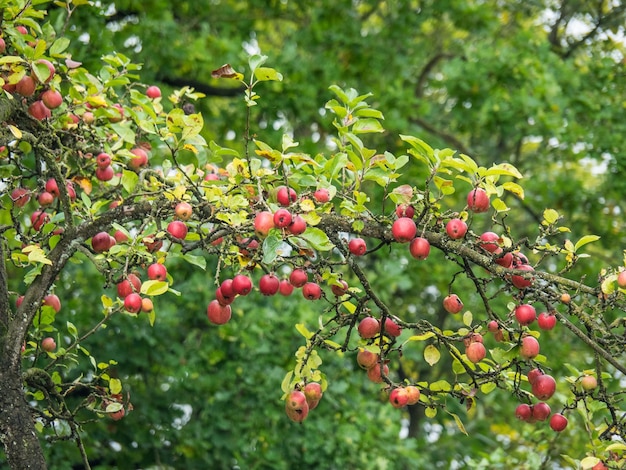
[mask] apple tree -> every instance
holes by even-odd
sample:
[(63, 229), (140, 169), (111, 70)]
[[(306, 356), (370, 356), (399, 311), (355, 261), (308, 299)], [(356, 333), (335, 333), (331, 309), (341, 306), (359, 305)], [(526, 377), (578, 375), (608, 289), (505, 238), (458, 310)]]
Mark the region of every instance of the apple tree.
[[(241, 151), (202, 137), (205, 123), (194, 104), (204, 96), (188, 86), (163, 97), (159, 88), (140, 83), (140, 66), (121, 53), (105, 54), (99, 69), (87, 69), (70, 52), (70, 41), (46, 21), (46, 11), (27, 2), (2, 2), (0, 150), (2, 195), (0, 210), (0, 348), (0, 436), (10, 468), (47, 468), (39, 438), (51, 435), (75, 442), (85, 468), (90, 467), (83, 429), (94, 419), (124, 420), (133, 410), (132, 398), (115, 372), (125, 365), (85, 347), (88, 338), (119, 322), (159, 322), (159, 302), (177, 302), (186, 269), (210, 270), (211, 285), (197, 314), (208, 328), (219, 329), (238, 321), (232, 309), (251, 295), (264, 299), (277, 295), (308, 302), (319, 314), (317, 322), (295, 322), (299, 345), (294, 351), (279, 351), (296, 359), (276, 388), (287, 419), (300, 423), (310, 419), (334, 383), (323, 367), (328, 354), (358, 363), (364, 377), (380, 386), (391, 407), (420, 412), (429, 418), (446, 413), (461, 433), (466, 432), (459, 404), (470, 413), (484, 395), (514, 396), (518, 406), (509, 415), (560, 434), (574, 418), (586, 424), (588, 449), (561, 458), (583, 468), (624, 465), (624, 412), (623, 408), (625, 273), (623, 262), (607, 267), (590, 280), (572, 275), (598, 236), (570, 234), (563, 214), (546, 207), (538, 223), (520, 234), (511, 229), (519, 200), (524, 200), (523, 174), (507, 161), (482, 167), (477, 158), (448, 148), (437, 149), (410, 133), (390, 136), (405, 149), (397, 154), (373, 146), (374, 136), (385, 133), (383, 111), (370, 105), (370, 94), (331, 84), (324, 108), (332, 117), (332, 137), (319, 142), (317, 152), (304, 152), (288, 132), (276, 142), (266, 141), (252, 117), (266, 102), (261, 87), (284, 80), (279, 71), (266, 65), (267, 56), (251, 55), (246, 68), (227, 64), (212, 70), (213, 78), (240, 84), (247, 118), (241, 125), (245, 142)], [(408, 263), (425, 266), (434, 261), (455, 267), (440, 302), (446, 318), (398, 314), (385, 290), (385, 270)], [(77, 264), (96, 270), (105, 289), (90, 326), (78, 328), (64, 313), (65, 298), (82, 295), (65, 289), (59, 281), (64, 271)], [(554, 373), (562, 358), (542, 354), (544, 339), (556, 327), (593, 358)], [(439, 377), (422, 380), (414, 366), (439, 368)], [(83, 1), (63, 3), (70, 15)], [(410, 167), (420, 178), (405, 178)]]

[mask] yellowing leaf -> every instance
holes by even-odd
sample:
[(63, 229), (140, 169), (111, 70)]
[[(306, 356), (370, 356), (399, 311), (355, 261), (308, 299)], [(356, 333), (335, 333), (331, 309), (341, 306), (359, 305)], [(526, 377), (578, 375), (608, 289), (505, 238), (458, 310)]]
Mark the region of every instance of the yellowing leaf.
[(300, 209), (304, 212), (309, 212), (314, 210), (315, 209), (315, 205), (311, 199), (305, 198), (300, 203)]
[(437, 408), (431, 407), (427, 407), (425, 410), (425, 415), (429, 418), (434, 418), (437, 414)]
[(467, 310), (463, 315), (463, 324), (469, 327), (471, 326), (473, 320), (473, 316), (471, 312), (472, 311)]
[(543, 216), (545, 224), (543, 225), (549, 225), (553, 224), (557, 222), (559, 218), (559, 215), (557, 211), (553, 209), (547, 209), (543, 211)]
[(39, 247), (35, 245), (30, 245), (21, 250), (25, 253), (28, 253), (28, 261), (33, 264), (38, 263), (52, 265), (52, 263), (46, 256), (44, 251)]
[(425, 348), (424, 353), (424, 358), (429, 365), (432, 366), (437, 363), (440, 359), (441, 355), (439, 351), (434, 345), (430, 344)]
[(302, 323), (299, 323), (295, 325), (296, 330), (303, 336), (308, 340), (309, 339), (313, 336), (313, 333), (308, 330)]
[(589, 243), (591, 243), (596, 241), (601, 238), (600, 237), (596, 235), (588, 235), (584, 236), (576, 242), (574, 249), (576, 251), (581, 247)]
[(17, 139), (21, 139), (22, 137), (22, 132), (18, 128), (13, 125), (8, 125), (8, 127), (11, 132)]
[(414, 335), (410, 337), (409, 337), (407, 341), (423, 341), (430, 338), (435, 336), (436, 335), (432, 332), (428, 332), (421, 335)]
[(120, 380), (115, 378), (111, 378), (109, 381), (109, 389), (111, 394), (117, 394), (121, 393), (122, 389), (122, 385)]
[(145, 295), (154, 296), (163, 294), (168, 291), (169, 286), (168, 282), (155, 280), (150, 280), (144, 282), (141, 287), (141, 293)]
[(588, 470), (592, 468), (600, 462), (600, 459), (596, 457), (589, 456), (584, 458), (583, 458), (580, 463), (582, 469), (584, 470)]
[(463, 434), (468, 435), (468, 434), (462, 422), (459, 417), (455, 414), (453, 413), (449, 413), (454, 419), (459, 429)]
[(520, 198), (520, 199), (524, 199), (525, 196), (523, 188), (518, 184), (513, 182), (506, 182), (502, 184), (503, 189), (514, 194)]

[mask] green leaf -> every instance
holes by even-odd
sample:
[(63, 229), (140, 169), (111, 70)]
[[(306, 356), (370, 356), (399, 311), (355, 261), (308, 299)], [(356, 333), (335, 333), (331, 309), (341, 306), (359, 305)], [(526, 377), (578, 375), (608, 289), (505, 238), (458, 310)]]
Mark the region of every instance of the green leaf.
[(444, 380), (440, 380), (433, 382), (429, 385), (429, 389), (432, 391), (437, 392), (439, 391), (448, 392), (452, 390), (452, 386), (448, 381)]
[(282, 239), (273, 234), (269, 234), (265, 239), (262, 246), (263, 256), (263, 263), (268, 264), (272, 264), (278, 256), (278, 247), (283, 243)]
[(283, 380), (281, 384), (281, 390), (286, 394), (292, 391), (291, 382), (293, 375), (293, 371), (288, 371)]
[(67, 48), (70, 44), (70, 40), (65, 37), (61, 37), (57, 39), (54, 42), (51, 46), (49, 50), (50, 55), (54, 56), (58, 56), (67, 49)]
[(468, 434), (462, 422), (458, 416), (456, 414), (448, 412), (454, 419), (459, 429), (463, 434), (468, 435)]
[(331, 85), (330, 87), (329, 85), (329, 90), (336, 94), (341, 102), (346, 103), (349, 101), (349, 98), (345, 91), (338, 86), (336, 85)]
[(265, 63), (268, 58), (268, 56), (259, 54), (255, 54), (251, 56), (250, 57), (248, 61), (249, 65), (249, 66), (252, 72), (255, 72), (257, 68), (258, 68)]
[(141, 287), (141, 293), (145, 295), (152, 296), (156, 296), (161, 295), (168, 291), (169, 286), (168, 282), (155, 280), (148, 280), (143, 283)]
[(414, 335), (408, 338), (407, 341), (423, 341), (430, 338), (434, 337), (436, 335), (432, 332), (428, 332), (420, 335)]
[(329, 239), (327, 235), (321, 230), (317, 228), (313, 227), (308, 227), (305, 232), (299, 235), (298, 237), (305, 240), (313, 249), (321, 251), (329, 251), (333, 249), (334, 245)]
[(600, 239), (600, 237), (596, 235), (587, 235), (585, 236), (584, 236), (576, 242), (574, 249), (574, 251), (576, 251), (583, 246), (589, 243), (595, 242), (596, 241)]
[(424, 351), (424, 358), (429, 365), (432, 366), (437, 363), (440, 359), (441, 355), (439, 351), (434, 345), (431, 344), (427, 346), (426, 347)]
[(463, 324), (469, 327), (471, 326), (473, 320), (473, 316), (471, 312), (472, 311), (467, 310), (463, 315), (463, 319), (462, 317), (463, 323)]
[(353, 125), (352, 130), (354, 134), (373, 133), (377, 133), (385, 131), (383, 127), (377, 119), (360, 119)]
[(76, 327), (72, 322), (68, 321), (67, 320), (66, 324), (68, 332), (72, 337), (77, 338), (78, 336), (78, 332)]
[(203, 256), (193, 255), (189, 253), (185, 253), (182, 257), (185, 261), (202, 269), (202, 270), (206, 270), (206, 260)]
[(299, 323), (295, 325), (296, 330), (306, 339), (310, 339), (313, 335), (313, 333), (308, 330), (302, 323)]
[(135, 172), (128, 170), (123, 170), (122, 175), (122, 185), (126, 191), (130, 194), (132, 194), (139, 180), (138, 176)]
[(425, 414), (428, 418), (432, 418), (436, 417), (437, 413), (437, 408), (433, 407), (426, 407), (425, 410)]
[(282, 81), (283, 77), (281, 73), (277, 72), (275, 69), (271, 68), (264, 67), (260, 67), (254, 70), (254, 74), (257, 80), (262, 81)]
[(480, 389), (482, 393), (487, 394), (491, 392), (497, 388), (496, 384), (492, 382), (488, 382), (490, 383), (485, 383), (481, 385)]
[(591, 456), (587, 456), (580, 461), (580, 463), (582, 470), (588, 470), (592, 468), (600, 462), (600, 459), (596, 457)]
[(511, 176), (517, 178), (523, 178), (523, 175), (513, 165), (506, 163), (500, 163), (502, 164), (497, 164), (486, 170), (483, 175), (486, 176), (500, 175), (507, 176)]
[(557, 222), (559, 218), (559, 215), (557, 211), (553, 209), (545, 209), (543, 213), (544, 223), (545, 221), (544, 225), (551, 225)]

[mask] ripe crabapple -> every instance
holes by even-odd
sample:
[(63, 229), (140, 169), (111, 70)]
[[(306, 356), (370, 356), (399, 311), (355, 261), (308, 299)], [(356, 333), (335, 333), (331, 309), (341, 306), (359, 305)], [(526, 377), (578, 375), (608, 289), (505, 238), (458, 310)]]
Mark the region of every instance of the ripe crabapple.
[(263, 295), (268, 296), (275, 295), (278, 291), (280, 283), (279, 279), (275, 275), (270, 273), (271, 274), (266, 274), (261, 277), (259, 283), (259, 290)]
[(493, 232), (488, 231), (481, 234), (480, 239), (480, 246), (485, 250), (491, 253), (496, 253), (501, 249), (498, 243), (500, 239), (499, 235)]
[(327, 188), (321, 188), (319, 189), (318, 189), (314, 192), (313, 196), (319, 204), (320, 203), (324, 203), (329, 202), (330, 198), (330, 194)]
[(279, 209), (274, 213), (273, 218), (274, 225), (279, 228), (286, 228), (291, 224), (292, 220), (292, 216), (290, 212), (286, 209)]
[(34, 78), (29, 75), (25, 75), (17, 82), (15, 90), (19, 94), (25, 97), (29, 97), (33, 95), (35, 91), (36, 87), (36, 82)]
[(45, 351), (49, 352), (53, 352), (56, 348), (56, 343), (53, 337), (47, 337), (42, 340), (41, 345), (42, 349)]
[(110, 166), (112, 160), (110, 155), (104, 152), (100, 152), (96, 157), (96, 164), (99, 169), (104, 169)]
[[(527, 278), (521, 275), (516, 274), (511, 276), (511, 282), (516, 288), (520, 289), (524, 289), (531, 286), (533, 281), (532, 277), (527, 279)], [(534, 272), (534, 268), (531, 266), (526, 264), (522, 264), (517, 266), (511, 266), (515, 269), (522, 271)]]
[(308, 416), (309, 410), (309, 406), (306, 399), (306, 395), (301, 391), (295, 390), (290, 392), (286, 399), (285, 404), (285, 410), (287, 415), (292, 421), (297, 422), (301, 422)]
[(539, 421), (544, 421), (550, 416), (551, 410), (548, 404), (541, 402), (533, 405), (532, 408), (532, 418), (533, 418)]
[(532, 392), (535, 397), (542, 401), (545, 401), (552, 397), (556, 389), (556, 383), (553, 377), (547, 374), (543, 374), (535, 379), (532, 385)]
[(299, 215), (292, 216), (291, 222), (287, 228), (289, 232), (293, 235), (299, 235), (305, 232), (307, 227), (306, 221)]
[(409, 251), (412, 257), (419, 260), (425, 260), (429, 256), (430, 250), (430, 244), (428, 240), (422, 237), (415, 237), (410, 243), (409, 247)]
[(146, 94), (149, 98), (154, 99), (161, 97), (161, 91), (159, 87), (154, 85), (150, 86), (146, 89)]
[(537, 377), (538, 377), (544, 374), (543, 373), (540, 369), (536, 368), (531, 370), (527, 373), (527, 378), (530, 385), (532, 386), (535, 381)]
[(54, 109), (60, 106), (63, 102), (63, 97), (59, 92), (55, 90), (49, 89), (42, 93), (41, 98), (45, 106), (49, 109)]
[(222, 294), (226, 297), (230, 297), (234, 298), (236, 295), (236, 293), (233, 286), (233, 280), (231, 279), (225, 279), (220, 285), (220, 289)]
[(235, 295), (228, 296), (224, 294), (221, 287), (218, 287), (215, 292), (215, 295), (216, 299), (220, 305), (225, 306), (230, 305), (235, 299)]
[(255, 233), (259, 238), (263, 238), (267, 236), (269, 232), (274, 226), (273, 213), (266, 211), (260, 211), (255, 216), (254, 223), (254, 227)]
[(348, 248), (351, 254), (355, 256), (361, 256), (365, 254), (367, 250), (366, 243), (362, 238), (357, 237), (350, 240), (348, 244)]
[(540, 346), (536, 338), (532, 336), (524, 336), (521, 343), (520, 350), (520, 356), (527, 360), (534, 359), (538, 355), (540, 350)]
[(279, 293), (284, 296), (289, 296), (293, 293), (294, 287), (288, 280), (284, 279), (280, 281), (279, 288)]
[(365, 349), (360, 349), (357, 355), (357, 362), (360, 367), (364, 369), (368, 369), (374, 366), (379, 363), (379, 354), (369, 351)]
[(568, 422), (567, 418), (561, 414), (555, 413), (550, 418), (549, 424), (552, 430), (556, 432), (560, 432), (564, 430), (567, 426)]
[(186, 221), (191, 217), (192, 213), (192, 206), (187, 202), (183, 201), (176, 204), (175, 209), (174, 209), (176, 217), (181, 220)]
[(165, 281), (167, 278), (167, 268), (163, 264), (159, 263), (153, 263), (148, 267), (147, 272), (148, 278), (151, 280)]
[(401, 332), (402, 331), (400, 326), (392, 319), (388, 317), (385, 319), (384, 328), (384, 333), (386, 333), (391, 336), (396, 337), (400, 336)]
[(137, 147), (130, 151), (134, 156), (130, 160), (128, 164), (130, 168), (135, 169), (133, 170), (138, 170), (148, 165), (148, 154), (143, 148)]
[(520, 304), (515, 309), (515, 316), (517, 321), (522, 325), (526, 326), (531, 324), (535, 321), (536, 317), (536, 310), (532, 305), (528, 304)]
[(409, 385), (405, 387), (407, 394), (408, 399), (407, 403), (408, 405), (412, 405), (416, 404), (419, 400), (421, 393), (418, 387), (417, 387), (413, 385)]
[(466, 351), (466, 355), (469, 360), (473, 363), (477, 363), (481, 361), (486, 355), (486, 349), (482, 342), (472, 342), (467, 346)]
[(344, 295), (348, 292), (349, 287), (348, 283), (344, 280), (341, 279), (337, 281), (340, 285), (333, 283), (331, 286), (331, 290), (334, 295), (338, 297), (340, 297)]
[(186, 236), (188, 231), (187, 227), (185, 223), (179, 220), (176, 220), (169, 223), (167, 228), (167, 232), (175, 238), (182, 240), (184, 240)]
[(305, 395), (307, 403), (309, 406), (309, 410), (316, 408), (323, 395), (321, 385), (317, 382), (309, 382), (304, 386), (303, 392)]
[(584, 390), (589, 391), (590, 391), (596, 388), (598, 384), (597, 381), (596, 377), (595, 377), (591, 375), (584, 375), (581, 379), (581, 385)]
[(624, 270), (620, 272), (617, 277), (617, 281), (618, 287), (623, 288), (621, 289), (626, 289), (626, 270)]
[(31, 216), (31, 220), (32, 226), (34, 230), (39, 231), (49, 220), (49, 215), (43, 211), (37, 210)]
[(51, 194), (52, 194), (54, 198), (59, 197), (60, 194), (57, 182), (54, 178), (49, 178), (46, 182), (45, 186), (45, 190)]
[(114, 171), (112, 167), (108, 166), (109, 167), (102, 168), (98, 168), (95, 170), (95, 174), (96, 178), (100, 181), (110, 181), (114, 176)]
[(443, 306), (445, 310), (449, 313), (454, 314), (459, 313), (464, 307), (463, 303), (460, 299), (456, 294), (450, 294), (443, 299)]
[(404, 387), (399, 387), (392, 390), (389, 395), (389, 401), (394, 408), (402, 408), (408, 404), (408, 393)]
[(30, 191), (24, 188), (19, 187), (14, 189), (11, 193), (11, 199), (13, 203), (16, 207), (22, 207), (28, 203), (30, 199)]
[(93, 236), (91, 242), (93, 250), (97, 253), (101, 253), (107, 251), (111, 248), (111, 240), (110, 235), (106, 232), (99, 232)]
[[(383, 379), (381, 373), (381, 365), (379, 361), (378, 363), (368, 369), (367, 370), (367, 375), (369, 380), (375, 383), (382, 383)], [(382, 373), (386, 376), (390, 373), (387, 364), (382, 364)]]
[(46, 305), (52, 307), (57, 314), (61, 310), (61, 305), (60, 300), (57, 295), (53, 294), (49, 294), (44, 297), (43, 301), (43, 305)]
[(414, 239), (417, 232), (417, 228), (415, 222), (411, 218), (407, 217), (400, 217), (393, 222), (392, 229), (392, 234), (395, 240), (400, 243), (407, 243)]
[(317, 300), (322, 296), (322, 291), (320, 287), (317, 283), (313, 282), (307, 282), (302, 288), (302, 293), (305, 298), (309, 300)]
[(531, 419), (532, 415), (532, 409), (530, 405), (524, 403), (517, 406), (515, 412), (515, 416), (520, 420), (524, 421), (528, 421)]
[(397, 216), (398, 217), (402, 217), (413, 218), (415, 214), (415, 210), (413, 206), (406, 204), (398, 204), (400, 205), (396, 206), (395, 212)]
[(133, 292), (124, 298), (124, 306), (125, 310), (131, 313), (139, 313), (142, 307), (142, 297), (138, 294)]
[(468, 229), (466, 222), (459, 218), (452, 218), (446, 225), (446, 232), (450, 238), (455, 240), (460, 239), (464, 237)]
[(154, 307), (152, 300), (149, 298), (142, 298), (142, 304), (141, 311), (146, 313), (151, 312), (153, 311)]
[(292, 188), (288, 188), (285, 186), (280, 186), (277, 191), (276, 196), (277, 201), (280, 205), (285, 206), (289, 206), (293, 202), (297, 201), (297, 195), (296, 191)]
[(470, 191), (467, 197), (467, 203), (469, 210), (478, 213), (486, 212), (489, 208), (490, 201), (486, 191), (480, 188), (477, 188)]
[(250, 293), (252, 289), (252, 283), (251, 279), (247, 276), (243, 274), (238, 274), (233, 278), (232, 282), (232, 286), (233, 290), (236, 294), (244, 296)]
[(231, 319), (232, 311), (230, 305), (223, 306), (216, 300), (212, 300), (209, 304), (207, 308), (207, 317), (211, 323), (218, 325), (222, 325), (226, 323)]
[(289, 282), (295, 287), (302, 287), (307, 283), (308, 279), (308, 275), (306, 271), (302, 269), (294, 269), (291, 273), (289, 278)]
[(139, 292), (141, 288), (141, 281), (137, 275), (130, 273), (126, 279), (117, 284), (117, 293), (120, 298), (124, 299), (130, 294), (134, 292)]
[(377, 336), (380, 332), (380, 323), (375, 317), (368, 316), (361, 320), (357, 328), (360, 336), (365, 339), (373, 338)]
[(539, 328), (543, 330), (551, 330), (555, 327), (557, 320), (555, 314), (551, 313), (543, 312), (538, 315), (537, 321)]

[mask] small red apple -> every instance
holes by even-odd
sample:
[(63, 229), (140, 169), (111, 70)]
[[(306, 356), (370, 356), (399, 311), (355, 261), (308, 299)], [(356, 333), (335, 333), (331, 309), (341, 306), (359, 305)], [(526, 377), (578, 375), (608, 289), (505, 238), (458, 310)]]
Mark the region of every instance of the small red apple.
[(555, 327), (557, 320), (556, 315), (552, 313), (543, 312), (538, 315), (537, 321), (539, 328), (543, 330), (551, 330)]
[(617, 277), (617, 283), (619, 288), (626, 289), (626, 270), (624, 270), (620, 272)]
[(153, 263), (148, 267), (147, 272), (148, 278), (151, 280), (166, 281), (167, 277), (167, 268), (163, 264), (159, 263)]
[(392, 319), (388, 317), (386, 317), (384, 325), (383, 332), (386, 333), (391, 336), (396, 337), (400, 336), (402, 330), (400, 326)]
[(236, 294), (244, 296), (250, 293), (253, 287), (251, 279), (247, 276), (243, 274), (238, 274), (233, 278), (232, 285), (233, 290)]
[(228, 322), (231, 318), (232, 312), (230, 305), (223, 306), (216, 300), (212, 300), (209, 304), (207, 308), (207, 316), (210, 322), (217, 325), (222, 325)]
[(524, 403), (517, 406), (515, 411), (515, 415), (517, 419), (524, 421), (528, 421), (531, 419), (532, 415), (532, 409), (530, 405)]
[(527, 360), (534, 359), (538, 355), (540, 350), (540, 346), (536, 338), (532, 336), (524, 336), (521, 343), (520, 350), (520, 356)]
[(537, 403), (532, 406), (532, 418), (539, 421), (544, 421), (550, 416), (551, 410), (549, 406), (545, 403)]
[(415, 237), (410, 243), (409, 247), (409, 251), (412, 257), (419, 260), (425, 260), (429, 256), (430, 250), (430, 244), (426, 238), (420, 237)]
[(403, 387), (399, 387), (392, 390), (389, 395), (389, 401), (393, 407), (398, 408), (402, 408), (408, 404), (408, 395), (406, 389)]
[(47, 337), (42, 340), (41, 345), (41, 346), (43, 350), (49, 352), (53, 352), (56, 348), (57, 346), (55, 341), (53, 337)]
[(266, 237), (270, 230), (275, 227), (274, 223), (273, 214), (267, 211), (261, 211), (256, 214), (254, 221), (254, 226), (255, 234), (260, 238)]
[(42, 93), (41, 99), (46, 107), (50, 109), (54, 109), (60, 106), (63, 102), (63, 97), (59, 92), (55, 90), (49, 89)]
[(477, 363), (481, 361), (486, 355), (486, 349), (482, 342), (471, 342), (467, 347), (465, 351), (468, 359), (473, 363)]
[(552, 430), (556, 432), (560, 432), (564, 430), (567, 426), (568, 422), (567, 418), (561, 414), (553, 414), (550, 418), (549, 424)]
[(280, 281), (279, 288), (279, 293), (284, 296), (289, 296), (292, 294), (295, 287), (288, 281), (288, 280), (284, 279)]
[(488, 211), (490, 202), (489, 197), (486, 192), (486, 191), (480, 188), (477, 188), (470, 191), (467, 197), (467, 203), (469, 210), (470, 210), (476, 213), (480, 213)]
[(26, 75), (17, 82), (16, 87), (16, 92), (23, 96), (28, 97), (32, 96), (34, 94), (36, 87), (36, 82), (34, 78), (30, 75)]
[(526, 326), (531, 324), (535, 321), (536, 317), (536, 310), (532, 305), (528, 304), (520, 304), (515, 309), (515, 316), (518, 322), (522, 325)]
[(106, 232), (99, 232), (93, 236), (91, 242), (93, 250), (97, 253), (101, 253), (107, 251), (111, 248), (111, 244), (110, 235)]
[(499, 241), (500, 239), (499, 235), (493, 232), (488, 231), (481, 234), (480, 239), (480, 246), (485, 250), (491, 253), (496, 253), (501, 249), (499, 245)]
[(292, 220), (287, 229), (292, 235), (299, 235), (305, 232), (307, 227), (306, 221), (299, 215), (292, 216)]
[(322, 389), (320, 384), (316, 382), (310, 382), (305, 385), (303, 391), (306, 398), (307, 403), (309, 406), (309, 410), (316, 408), (323, 395)]
[(146, 313), (151, 312), (153, 311), (154, 307), (152, 300), (149, 298), (142, 298), (142, 304), (141, 311)]
[(110, 181), (114, 176), (114, 171), (112, 167), (108, 166), (104, 168), (98, 168), (95, 170), (95, 174), (96, 178), (100, 181)]
[(177, 203), (175, 207), (175, 215), (181, 220), (185, 221), (189, 219), (191, 219), (190, 218), (192, 214), (192, 206), (187, 202), (182, 201), (182, 202)]
[(537, 398), (542, 401), (545, 401), (552, 397), (556, 389), (556, 383), (553, 377), (547, 374), (543, 374), (535, 379), (532, 385), (532, 392), (535, 396)]
[(44, 103), (40, 99), (32, 103), (28, 108), (28, 112), (31, 116), (37, 120), (41, 121), (50, 118), (52, 115), (50, 109), (46, 107)]
[(377, 337), (380, 332), (380, 322), (376, 318), (368, 316), (361, 320), (357, 328), (360, 336), (365, 339)]
[(291, 273), (289, 277), (289, 282), (295, 287), (301, 287), (305, 285), (308, 280), (308, 275), (306, 271), (302, 269), (294, 269)]
[(348, 292), (349, 287), (348, 283), (344, 280), (341, 279), (337, 281), (340, 285), (336, 284), (332, 284), (331, 286), (331, 290), (335, 296), (340, 297), (344, 295)]
[(361, 238), (353, 238), (349, 241), (348, 246), (349, 251), (355, 256), (361, 256), (366, 253), (367, 249), (365, 241)]
[(280, 284), (279, 279), (275, 275), (270, 273), (271, 274), (266, 274), (261, 277), (259, 283), (259, 289), (262, 294), (266, 296), (274, 295), (278, 292)]
[(130, 294), (134, 292), (139, 292), (141, 288), (141, 281), (137, 275), (130, 273), (126, 279), (117, 284), (117, 293), (120, 298), (124, 299)]
[(317, 283), (313, 282), (307, 282), (302, 288), (302, 293), (304, 297), (309, 300), (317, 300), (322, 296), (322, 291), (320, 287)]
[(407, 217), (400, 217), (393, 222), (392, 229), (392, 234), (395, 240), (400, 243), (407, 243), (414, 239), (417, 232), (417, 228), (415, 222), (411, 218)]
[(383, 381), (382, 374), (388, 376), (389, 372), (389, 368), (386, 363), (382, 365), (382, 373), (381, 375), (381, 365), (379, 361), (378, 363), (368, 369), (367, 370), (367, 375), (369, 380), (375, 383), (382, 383)]
[[(521, 275), (516, 274), (511, 276), (511, 282), (516, 288), (520, 289), (524, 289), (531, 286), (534, 278), (527, 278)], [(515, 263), (513, 263), (512, 268), (516, 269), (521, 271), (534, 272), (534, 268), (532, 266), (525, 264), (515, 266)]]
[(273, 218), (274, 225), (279, 228), (286, 228), (291, 224), (292, 220), (292, 216), (290, 212), (286, 209), (279, 209), (274, 213)]
[(290, 392), (286, 399), (285, 404), (285, 411), (287, 415), (292, 421), (297, 422), (301, 422), (308, 416), (309, 410), (309, 406), (307, 402), (305, 394), (301, 391), (295, 390)]
[(142, 300), (141, 296), (137, 293), (133, 292), (124, 298), (124, 309), (130, 313), (140, 313), (142, 306)]
[(540, 369), (536, 368), (534, 368), (527, 373), (527, 377), (528, 381), (531, 386), (539, 376), (543, 375), (543, 373)]
[(30, 199), (30, 191), (24, 188), (20, 187), (13, 189), (10, 196), (13, 203), (16, 207), (22, 207), (28, 203)]
[(280, 186), (277, 191), (276, 196), (277, 201), (280, 205), (285, 206), (289, 206), (293, 202), (297, 201), (297, 195), (296, 191), (292, 188), (288, 188), (285, 186)]
[(364, 369), (368, 369), (374, 366), (379, 363), (379, 355), (370, 351), (361, 348), (357, 354), (357, 362), (360, 367)]
[(52, 307), (55, 311), (57, 313), (59, 312), (61, 308), (61, 304), (58, 296), (54, 294), (49, 294), (45, 296), (43, 300), (43, 304)]
[(595, 377), (591, 375), (584, 375), (580, 380), (582, 388), (587, 391), (589, 391), (593, 390), (597, 387), (598, 383), (596, 377)]
[(406, 204), (398, 204), (400, 205), (396, 206), (395, 212), (398, 218), (399, 217), (404, 217), (413, 218), (415, 213), (415, 210), (413, 206)]
[(455, 240), (460, 239), (464, 237), (468, 229), (466, 222), (461, 219), (457, 218), (452, 218), (446, 225), (446, 232), (450, 238)]
[(108, 153), (102, 152), (97, 155), (96, 160), (96, 164), (99, 169), (104, 169), (110, 166), (112, 161), (111, 157)]
[(319, 188), (321, 189), (317, 189), (314, 193), (313, 196), (319, 204), (320, 203), (324, 203), (329, 202), (330, 198), (330, 195), (328, 189), (324, 188)]
[(146, 89), (146, 94), (149, 98), (154, 99), (161, 97), (161, 91), (159, 87), (154, 85), (150, 86)]
[(443, 306), (445, 310), (449, 313), (454, 314), (459, 313), (464, 307), (463, 303), (460, 299), (456, 294), (450, 294), (443, 299)]
[(138, 170), (148, 165), (148, 153), (144, 149), (140, 147), (135, 147), (130, 152), (134, 155), (129, 162), (129, 167), (135, 170)]
[(411, 385), (405, 386), (407, 394), (408, 398), (407, 404), (409, 405), (413, 405), (419, 402), (419, 400), (421, 393), (418, 387)]
[(31, 220), (32, 226), (34, 230), (39, 231), (50, 219), (48, 214), (40, 210), (36, 210), (31, 216)]
[(176, 220), (169, 223), (167, 229), (168, 233), (177, 239), (184, 240), (187, 234), (188, 230), (186, 225), (183, 221)]

